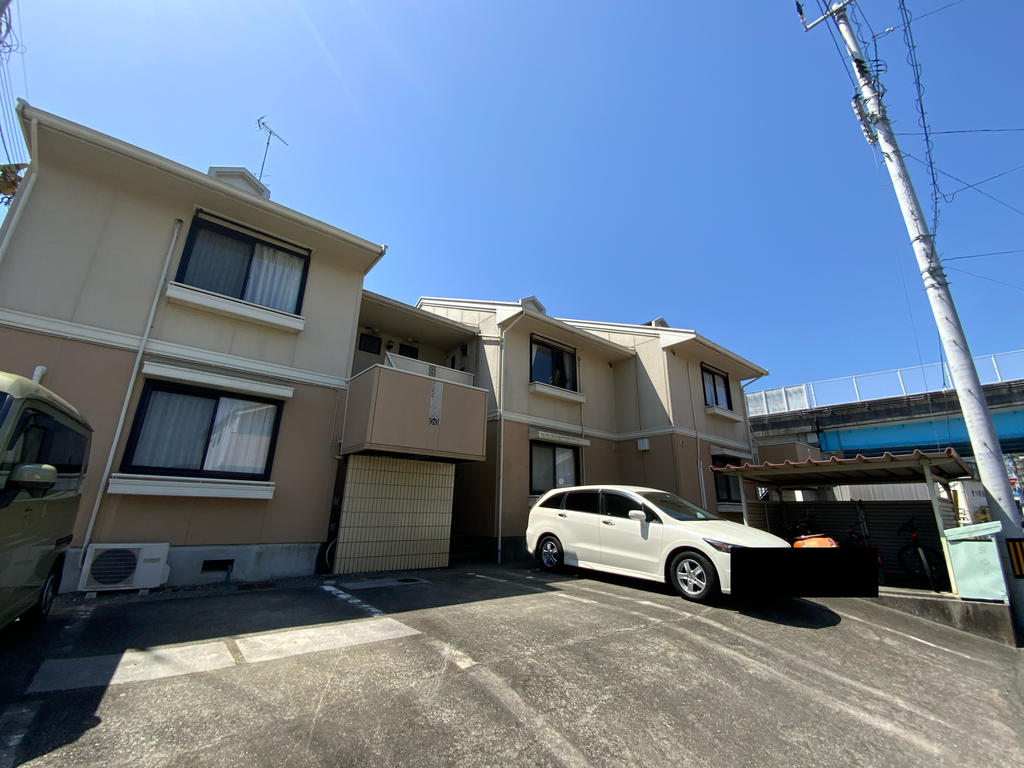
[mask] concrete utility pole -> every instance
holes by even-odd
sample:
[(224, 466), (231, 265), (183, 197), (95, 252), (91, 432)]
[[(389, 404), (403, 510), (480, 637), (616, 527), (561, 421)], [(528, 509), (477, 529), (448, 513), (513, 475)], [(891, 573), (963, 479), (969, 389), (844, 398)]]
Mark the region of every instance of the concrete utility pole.
[(887, 116), (881, 97), (846, 13), (846, 7), (852, 0), (833, 3), (828, 13), (805, 27), (807, 31), (829, 17), (833, 19), (844, 41), (858, 81), (860, 101), (855, 103), (867, 140), (872, 143), (877, 141), (892, 182), (912, 244), (951, 373), (982, 482), (988, 493), (991, 517), (1002, 522), (1002, 531), (998, 537), (998, 548), (1018, 635), (1024, 632), (1024, 580), (1014, 579), (1004, 538), (1021, 536), (1021, 522), (1010, 486), (998, 438), (991, 419), (981, 384), (939, 259), (921, 207)]

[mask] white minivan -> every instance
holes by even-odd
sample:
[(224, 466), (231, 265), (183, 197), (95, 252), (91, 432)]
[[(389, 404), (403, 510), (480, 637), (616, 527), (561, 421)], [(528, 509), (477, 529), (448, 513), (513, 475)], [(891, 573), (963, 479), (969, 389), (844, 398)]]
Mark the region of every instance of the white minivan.
[(544, 569), (555, 570), (564, 564), (669, 583), (686, 599), (701, 602), (731, 591), (730, 551), (738, 547), (784, 548), (791, 546), (785, 540), (763, 531), (722, 519), (673, 494), (653, 488), (616, 485), (600, 485), (556, 489), (545, 493), (531, 510), (526, 535), (528, 551), (539, 559)]
[(0, 372), (0, 628), (26, 612), (38, 618), (46, 617), (59, 588), (65, 553), (71, 542), (90, 446), (92, 429), (76, 408), (43, 386), (21, 376)]

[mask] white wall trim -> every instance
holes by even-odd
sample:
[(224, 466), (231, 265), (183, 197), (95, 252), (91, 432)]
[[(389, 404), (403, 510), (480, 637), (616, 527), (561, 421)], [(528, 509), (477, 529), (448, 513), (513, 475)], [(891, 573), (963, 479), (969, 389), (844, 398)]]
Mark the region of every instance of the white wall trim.
[(259, 395), (279, 399), (291, 399), (295, 390), (288, 386), (278, 385), (177, 366), (148, 359), (143, 365), (142, 373), (151, 378), (204, 385), (217, 389)]
[[(171, 358), (282, 379), (288, 381), (340, 389), (348, 389), (348, 378), (241, 357), (164, 341), (151, 339), (147, 346), (147, 351)], [(33, 332), (121, 349), (136, 350), (141, 340), (140, 336), (0, 307), (0, 325)]]
[(573, 391), (539, 382), (530, 382), (528, 388), (530, 392), (561, 400), (578, 403), (585, 403), (587, 399), (583, 393)]
[(301, 316), (268, 308), (249, 302), (224, 296), (172, 281), (167, 284), (166, 295), (169, 302), (190, 307), (276, 329), (296, 333), (301, 332), (305, 325), (305, 319)]
[(718, 406), (710, 405), (705, 405), (705, 411), (707, 415), (716, 417), (735, 422), (742, 422), (744, 417), (730, 410)]
[(271, 481), (255, 481), (233, 480), (114, 473), (109, 480), (108, 494), (221, 498), (252, 499), (272, 499), (276, 484)]
[(587, 447), (591, 446), (591, 441), (585, 438), (542, 430), (535, 428), (530, 428), (528, 434), (530, 440), (536, 440), (569, 445)]
[[(736, 455), (747, 457), (751, 456), (749, 443), (734, 441), (722, 436), (674, 426), (670, 426), (618, 433), (583, 425), (586, 436), (615, 442), (666, 435), (673, 435), (698, 439)], [(555, 429), (577, 434), (580, 432), (580, 425), (548, 419), (510, 411), (506, 411), (504, 415), (507, 420), (532, 426)], [(490, 411), (487, 420), (492, 421), (498, 419), (498, 411)]]

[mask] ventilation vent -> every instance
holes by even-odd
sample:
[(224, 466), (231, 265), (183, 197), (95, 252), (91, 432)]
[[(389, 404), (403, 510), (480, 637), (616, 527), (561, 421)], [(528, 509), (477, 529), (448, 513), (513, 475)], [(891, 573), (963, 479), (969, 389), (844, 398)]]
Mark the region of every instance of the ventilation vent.
[(166, 582), (170, 570), (166, 564), (169, 547), (167, 543), (150, 544), (130, 544), (94, 545), (89, 547), (78, 588), (87, 591), (145, 589), (159, 586)]

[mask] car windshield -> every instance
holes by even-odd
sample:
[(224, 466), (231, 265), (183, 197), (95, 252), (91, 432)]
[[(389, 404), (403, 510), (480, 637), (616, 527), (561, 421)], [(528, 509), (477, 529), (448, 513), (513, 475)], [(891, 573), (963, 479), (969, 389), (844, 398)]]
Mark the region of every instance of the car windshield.
[(2, 423), (10, 404), (14, 399), (8, 393), (0, 392), (0, 423)]
[(712, 520), (721, 519), (717, 516), (671, 493), (659, 491), (655, 492), (644, 492), (639, 495), (656, 506), (660, 510), (673, 519), (681, 521)]

